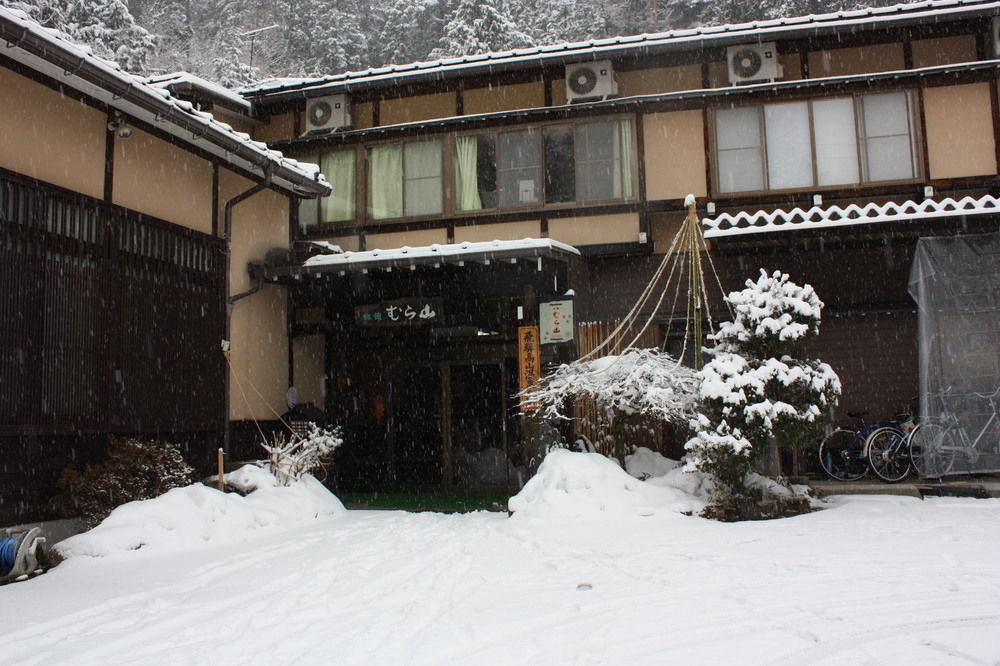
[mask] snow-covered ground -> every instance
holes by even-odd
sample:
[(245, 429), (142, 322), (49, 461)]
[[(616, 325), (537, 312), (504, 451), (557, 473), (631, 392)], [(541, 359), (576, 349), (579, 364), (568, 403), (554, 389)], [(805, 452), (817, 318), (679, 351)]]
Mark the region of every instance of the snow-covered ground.
[(492, 513), (453, 515), (345, 510), (318, 487), (269, 488), (242, 501), (204, 489), (178, 489), (157, 500), (131, 506), (94, 531), (65, 545), (70, 559), (41, 577), (0, 588), (0, 663), (9, 664), (591, 664), (995, 664), (1000, 662), (1000, 500), (874, 496), (837, 497), (816, 513), (777, 521), (721, 524), (682, 513), (699, 506), (700, 482), (670, 465), (659, 465), (661, 477), (641, 482), (587, 454), (562, 453), (514, 500), (515, 516)]

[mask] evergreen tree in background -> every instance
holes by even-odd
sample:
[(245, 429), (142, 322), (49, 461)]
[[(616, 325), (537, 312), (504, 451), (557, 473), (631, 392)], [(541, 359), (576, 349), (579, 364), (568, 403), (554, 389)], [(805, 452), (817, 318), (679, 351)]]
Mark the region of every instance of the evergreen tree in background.
[(143, 73), (146, 69), (146, 60), (156, 45), (156, 40), (147, 30), (138, 24), (122, 0), (35, 0), (28, 2), (17, 0), (0, 0), (1, 5), (24, 11), (32, 18), (44, 26), (59, 30), (77, 42), (90, 46), (97, 55), (117, 62), (121, 67), (130, 72)]
[(494, 0), (461, 0), (444, 29), (444, 34), (440, 41), (440, 46), (430, 53), (432, 59), (522, 48), (532, 44), (531, 38), (519, 29)]

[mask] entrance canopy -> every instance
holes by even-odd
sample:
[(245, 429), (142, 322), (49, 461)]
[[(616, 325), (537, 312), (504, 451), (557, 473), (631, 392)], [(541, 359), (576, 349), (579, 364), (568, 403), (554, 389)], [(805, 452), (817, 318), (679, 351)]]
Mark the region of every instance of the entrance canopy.
[(507, 241), (467, 242), (452, 244), (382, 249), (354, 252), (343, 252), (331, 251), (332, 246), (322, 245), (329, 253), (311, 257), (300, 265), (284, 266), (269, 266), (264, 268), (265, 280), (278, 281), (287, 277), (327, 274), (367, 273), (372, 271), (415, 270), (419, 267), (439, 267), (443, 265), (454, 265), (461, 266), (467, 263), (489, 264), (495, 262), (515, 263), (521, 259), (547, 258), (567, 260), (572, 256), (579, 256), (580, 252), (572, 246), (550, 239), (526, 239)]

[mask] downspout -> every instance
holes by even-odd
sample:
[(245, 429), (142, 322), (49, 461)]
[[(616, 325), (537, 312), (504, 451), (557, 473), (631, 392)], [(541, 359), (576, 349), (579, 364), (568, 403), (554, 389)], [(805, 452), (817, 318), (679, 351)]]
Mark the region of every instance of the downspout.
[[(221, 344), (223, 353), (228, 355), (230, 351), (231, 329), (231, 319), (235, 302), (260, 290), (262, 286), (262, 277), (258, 281), (256, 287), (237, 295), (229, 296), (232, 255), (231, 241), (233, 207), (269, 187), (272, 180), (272, 172), (267, 170), (263, 181), (245, 191), (226, 201), (224, 208), (224, 224), (223, 237), (225, 241), (225, 283), (226, 307), (224, 336)], [(231, 379), (231, 366), (227, 364), (225, 375), (224, 390), (224, 427), (223, 450), (227, 457), (230, 451), (231, 430), (230, 425), (230, 419), (231, 401), (230, 397)]]

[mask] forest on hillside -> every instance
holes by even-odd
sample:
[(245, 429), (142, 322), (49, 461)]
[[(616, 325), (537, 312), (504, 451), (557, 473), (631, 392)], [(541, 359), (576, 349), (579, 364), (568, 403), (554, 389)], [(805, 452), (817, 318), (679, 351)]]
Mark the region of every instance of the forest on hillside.
[(309, 76), (361, 70), (377, 66), (530, 46), (816, 13), (891, 4), (884, 0), (288, 0), (0, 0), (0, 5), (22, 9), (44, 25), (61, 30), (136, 74), (154, 74), (183, 69), (232, 88), (270, 77)]

